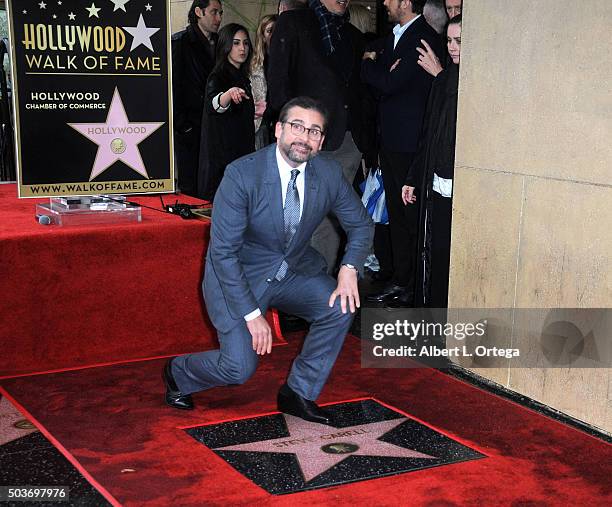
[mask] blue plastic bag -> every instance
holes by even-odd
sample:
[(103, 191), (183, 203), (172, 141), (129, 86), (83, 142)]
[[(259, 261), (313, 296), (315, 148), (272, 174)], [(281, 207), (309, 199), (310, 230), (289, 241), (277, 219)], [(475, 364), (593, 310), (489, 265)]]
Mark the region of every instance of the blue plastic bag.
[(374, 223), (388, 224), (388, 214), (386, 206), (386, 200), (382, 177), (382, 173), (380, 169), (370, 170), (366, 179), (361, 183), (360, 188), (362, 191), (362, 201), (369, 215), (371, 216)]

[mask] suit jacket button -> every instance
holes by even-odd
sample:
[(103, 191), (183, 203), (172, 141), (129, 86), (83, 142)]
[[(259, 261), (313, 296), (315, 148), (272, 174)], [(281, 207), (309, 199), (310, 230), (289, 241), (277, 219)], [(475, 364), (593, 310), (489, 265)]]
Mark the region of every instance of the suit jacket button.
[(267, 284), (268, 283), (270, 283), (273, 281), (271, 280), (273, 279), (270, 278), (266, 279)]

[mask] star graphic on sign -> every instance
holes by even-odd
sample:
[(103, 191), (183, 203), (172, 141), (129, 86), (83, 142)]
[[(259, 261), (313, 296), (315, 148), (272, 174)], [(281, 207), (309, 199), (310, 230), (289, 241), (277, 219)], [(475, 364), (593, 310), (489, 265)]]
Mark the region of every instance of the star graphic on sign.
[(165, 123), (163, 122), (129, 122), (121, 97), (116, 87), (105, 123), (68, 123), (68, 125), (99, 146), (90, 176), (90, 181), (110, 167), (117, 161), (121, 161), (144, 177), (149, 178), (137, 145), (149, 136)]
[(22, 12), (23, 14), (27, 14), (27, 10), (24, 9)]
[(89, 12), (89, 16), (87, 17), (95, 17), (99, 18), (98, 12), (102, 9), (95, 6), (95, 3), (92, 2), (91, 7), (86, 7), (85, 9)]
[(46, 9), (46, 5), (48, 5), (43, 1), (42, 1), (38, 4), (41, 10), (42, 9)]
[(60, 6), (62, 5), (62, 1), (60, 0), (58, 0), (57, 5)]
[(153, 47), (150, 39), (152, 35), (159, 31), (161, 28), (151, 28), (146, 26), (143, 17), (141, 13), (136, 27), (121, 27), (133, 36), (133, 39), (130, 51), (132, 51), (140, 45), (144, 45), (152, 51), (153, 51)]
[(150, 11), (152, 10), (152, 6), (149, 4), (147, 4), (145, 5), (146, 11)]
[(120, 9), (126, 12), (125, 5), (131, 0), (110, 0), (114, 5), (114, 7), (113, 12), (114, 12)]
[(76, 16), (73, 12), (70, 12), (68, 15), (69, 19), (71, 20), (75, 20)]
[(52, 17), (53, 19), (57, 19), (57, 15), (55, 14), (53, 14)]
[(214, 449), (218, 451), (265, 452), (272, 453), (290, 453), (295, 454), (305, 480), (307, 482), (351, 456), (361, 456), (432, 459), (437, 458), (417, 451), (379, 440), (380, 437), (407, 420), (407, 418), (402, 418), (339, 428), (317, 423), (309, 422), (291, 415), (283, 414), (287, 425), (289, 436), (267, 440), (223, 447)]

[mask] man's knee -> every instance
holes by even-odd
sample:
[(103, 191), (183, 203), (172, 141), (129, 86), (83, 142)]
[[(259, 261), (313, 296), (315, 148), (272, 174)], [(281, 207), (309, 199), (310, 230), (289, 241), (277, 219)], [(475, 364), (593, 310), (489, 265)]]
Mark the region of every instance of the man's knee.
[(350, 308), (348, 302), (346, 308), (346, 313), (342, 313), (340, 301), (340, 297), (337, 297), (332, 308), (326, 305), (326, 310), (321, 320), (329, 321), (334, 322), (339, 326), (346, 325), (350, 326), (355, 314), (350, 312)]
[(250, 379), (256, 370), (257, 362), (247, 360), (240, 362), (225, 362), (219, 365), (219, 369), (226, 383), (231, 385), (238, 384), (243, 384)]

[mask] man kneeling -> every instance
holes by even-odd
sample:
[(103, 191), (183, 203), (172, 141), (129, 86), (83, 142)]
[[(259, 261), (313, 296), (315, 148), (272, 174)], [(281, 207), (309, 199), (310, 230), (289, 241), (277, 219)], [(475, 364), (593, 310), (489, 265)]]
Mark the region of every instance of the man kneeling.
[[(333, 160), (317, 156), (324, 140), (326, 125), (326, 112), (318, 102), (307, 97), (298, 97), (288, 102), (282, 110), (275, 128), (277, 143), (229, 164), (215, 198), (203, 286), (206, 306), (211, 319), (218, 332), (220, 349), (177, 357), (167, 362), (163, 374), (166, 386), (166, 403), (176, 408), (193, 409), (191, 394), (217, 386), (245, 383), (255, 371), (259, 356), (272, 351), (272, 332), (263, 315), (270, 306), (311, 322), (302, 350), (294, 361), (286, 382), (278, 393), (278, 410), (313, 422), (328, 423), (330, 418), (314, 402), (323, 388), (340, 350), (356, 309), (360, 304), (357, 281), (372, 241), (373, 225), (360, 200), (343, 176), (340, 166)], [(328, 213), (335, 214), (349, 238), (337, 281), (326, 274), (325, 259), (310, 246), (311, 234)]]

